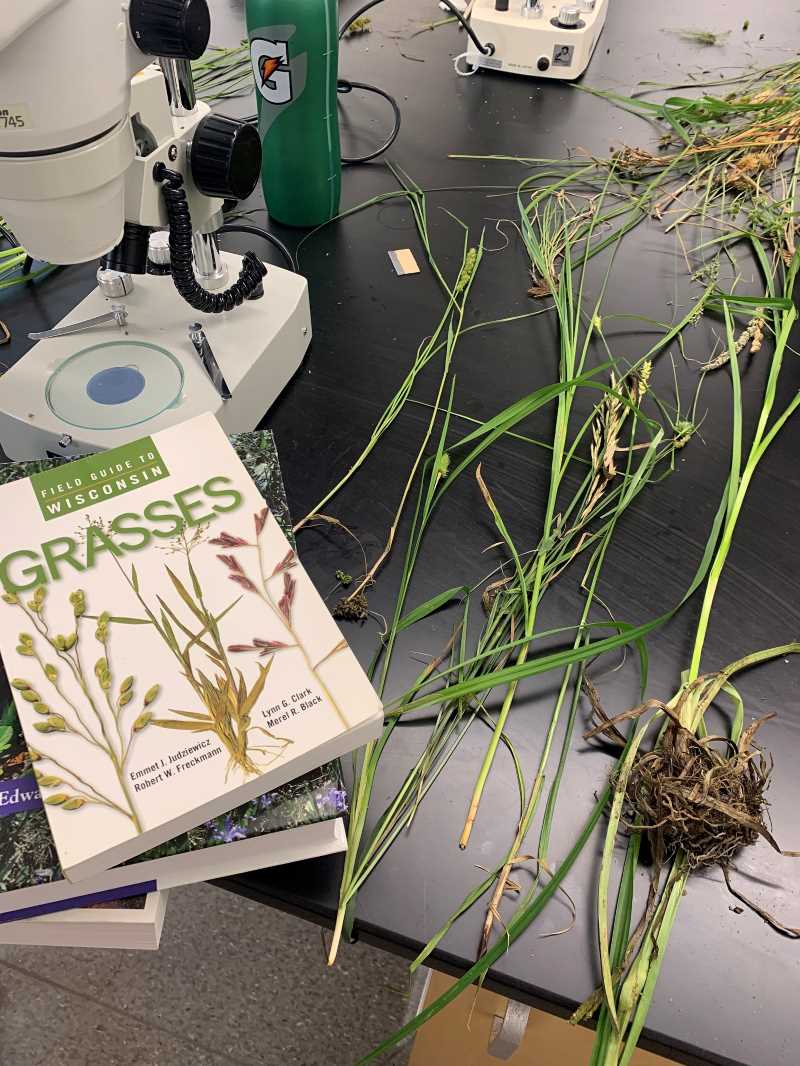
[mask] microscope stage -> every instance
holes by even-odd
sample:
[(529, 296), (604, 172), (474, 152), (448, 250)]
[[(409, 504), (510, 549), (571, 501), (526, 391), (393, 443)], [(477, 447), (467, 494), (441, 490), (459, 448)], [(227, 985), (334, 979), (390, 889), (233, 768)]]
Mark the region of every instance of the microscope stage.
[[(133, 292), (117, 301), (127, 307), (126, 334), (113, 320), (69, 336), (41, 340), (0, 379), (0, 446), (10, 459), (27, 459), (58, 455), (66, 457), (117, 446), (205, 412), (213, 412), (228, 433), (254, 429), (300, 365), (311, 337), (307, 283), (300, 275), (272, 266), (264, 280), (264, 296), (218, 315), (197, 313), (177, 292), (170, 276), (135, 276)], [(189, 339), (188, 326), (200, 322), (232, 395), (223, 401)], [(109, 312), (110, 302), (96, 289), (57, 325), (80, 322)], [(231, 282), (239, 275), (241, 257), (223, 252)]]

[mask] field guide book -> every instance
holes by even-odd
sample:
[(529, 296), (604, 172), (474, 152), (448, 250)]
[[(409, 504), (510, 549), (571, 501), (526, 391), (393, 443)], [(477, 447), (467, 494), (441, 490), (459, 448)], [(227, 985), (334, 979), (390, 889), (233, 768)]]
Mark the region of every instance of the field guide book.
[(0, 648), (62, 870), (74, 882), (97, 875), (365, 744), (380, 733), (383, 715), (379, 699), (249, 474), (213, 415), (204, 415), (114, 450), (94, 455), (0, 486), (0, 510), (11, 518), (0, 526)]
[[(61, 928), (55, 920), (28, 928), (28, 933), (9, 933), (5, 926), (73, 908), (63, 919), (76, 936), (93, 935), (94, 921), (112, 923), (111, 911), (118, 905), (122, 926), (119, 933), (137, 935), (129, 897), (190, 883), (314, 857), (345, 849), (346, 841), (342, 818), (347, 806), (339, 763), (330, 763), (168, 841), (120, 866), (74, 885), (63, 876), (6, 675), (0, 669), (0, 943), (19, 936), (59, 937)], [(233, 435), (231, 442), (287, 538), (293, 543), (292, 526), (275, 443), (271, 432), (262, 430)], [(0, 463), (0, 485), (62, 465), (61, 459)]]
[(107, 901), (0, 925), (0, 944), (55, 947), (100, 948), (135, 950), (158, 950), (163, 928), (168, 892), (152, 892), (148, 894)]

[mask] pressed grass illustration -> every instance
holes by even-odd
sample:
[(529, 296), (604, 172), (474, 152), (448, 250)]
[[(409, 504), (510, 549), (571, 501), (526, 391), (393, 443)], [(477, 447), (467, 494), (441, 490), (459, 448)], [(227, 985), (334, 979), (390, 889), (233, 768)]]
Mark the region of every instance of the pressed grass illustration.
[[(252, 710), (263, 693), (273, 659), (259, 666), (256, 681), (249, 686), (241, 670), (232, 668), (222, 641), (219, 623), (239, 602), (240, 596), (216, 616), (206, 605), (203, 589), (190, 556), (204, 542), (207, 526), (199, 525), (190, 532), (185, 525), (176, 536), (171, 551), (183, 557), (190, 588), (169, 565), (164, 568), (174, 591), (191, 616), (187, 625), (162, 595), (156, 595), (157, 609), (146, 600), (135, 566), (128, 572), (114, 559), (145, 613), (146, 618), (116, 618), (118, 622), (137, 625), (148, 624), (152, 626), (178, 661), (181, 674), (189, 683), (205, 711), (169, 708), (177, 718), (151, 718), (152, 724), (162, 728), (193, 733), (213, 732), (229, 754), (228, 773), (235, 767), (247, 775), (259, 774), (265, 768), (254, 761), (253, 754), (268, 756), (270, 762), (277, 761), (291, 743), (290, 739), (277, 736), (264, 727), (251, 725)], [(196, 662), (199, 652), (212, 664), (212, 671), (206, 672)], [(261, 744), (251, 743), (250, 735), (254, 731), (263, 734), (268, 740)]]
[[(111, 796), (67, 764), (65, 755), (29, 748), (31, 763), (51, 763), (57, 772), (44, 772), (40, 766), (33, 766), (41, 789), (47, 790), (44, 803), (72, 813), (95, 804), (115, 811), (130, 820), (138, 833), (143, 829), (127, 783), (126, 766), (135, 737), (154, 720), (150, 708), (160, 692), (158, 683), (147, 689), (131, 721), (132, 707), (137, 699), (137, 679), (131, 675), (115, 680), (110, 645), (111, 618), (108, 612), (88, 617), (85, 591), (76, 588), (69, 596), (75, 627), (69, 634), (53, 634), (45, 611), (47, 592), (41, 585), (27, 602), (12, 592), (3, 594), (3, 602), (22, 611), (34, 632), (22, 631), (18, 637), (17, 653), (36, 662), (40, 676), (35, 681), (17, 676), (10, 684), (41, 718), (33, 724), (40, 735), (72, 735), (94, 748), (111, 762), (119, 784), (119, 795)], [(86, 627), (90, 621), (96, 622), (93, 635), (101, 653), (90, 668), (87, 661), (94, 655)], [(68, 691), (76, 685), (80, 694), (73, 698)]]
[[(264, 561), (263, 535), (270, 516), (269, 508), (265, 507), (253, 515), (256, 541), (249, 541), (240, 536), (224, 532), (208, 543), (229, 550), (250, 549), (256, 552), (258, 575), (256, 580), (250, 577), (235, 554), (219, 554), (218, 558), (229, 571), (229, 579), (250, 593), (257, 595), (269, 610), (278, 624), (279, 639), (273, 634), (254, 636), (248, 644), (230, 644), (227, 649), (231, 653), (255, 652), (262, 658), (269, 656), (270, 664), (275, 653), (293, 650), (299, 651), (320, 690), (337, 715), (344, 728), (349, 728), (350, 724), (317, 670), (324, 662), (347, 647), (346, 641), (341, 640), (317, 662), (313, 663), (295, 628), (294, 605), (297, 583), (290, 571), (297, 565), (297, 555), (292, 547), (270, 572)], [(277, 599), (275, 587), (280, 583), (280, 594)]]

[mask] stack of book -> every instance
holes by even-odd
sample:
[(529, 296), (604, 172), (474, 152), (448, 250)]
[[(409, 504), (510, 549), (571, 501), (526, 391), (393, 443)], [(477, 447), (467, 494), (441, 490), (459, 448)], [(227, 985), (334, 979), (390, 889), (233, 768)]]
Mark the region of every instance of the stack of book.
[(229, 440), (209, 414), (120, 448), (67, 463), (56, 460), (0, 465), (0, 506), (6, 519), (0, 529), (0, 647), (5, 673), (0, 679), (0, 943), (145, 948), (158, 947), (168, 888), (344, 850), (346, 798), (337, 759), (377, 736), (383, 723), (381, 703), (296, 555), (274, 441), (268, 432), (244, 433)]

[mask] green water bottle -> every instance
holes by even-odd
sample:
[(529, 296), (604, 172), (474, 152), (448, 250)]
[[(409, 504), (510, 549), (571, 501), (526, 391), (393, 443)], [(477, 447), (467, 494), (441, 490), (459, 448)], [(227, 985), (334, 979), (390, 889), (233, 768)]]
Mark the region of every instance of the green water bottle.
[(289, 226), (310, 227), (327, 221), (338, 213), (341, 181), (341, 167), (337, 107), (338, 42), (337, 21), (337, 0), (246, 0), (246, 14), (252, 67), (255, 79), (262, 147), (262, 186), (270, 218)]

